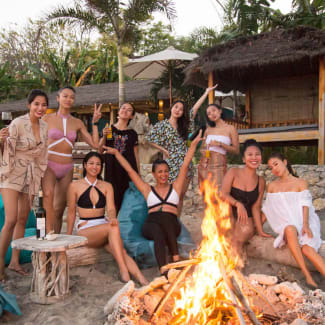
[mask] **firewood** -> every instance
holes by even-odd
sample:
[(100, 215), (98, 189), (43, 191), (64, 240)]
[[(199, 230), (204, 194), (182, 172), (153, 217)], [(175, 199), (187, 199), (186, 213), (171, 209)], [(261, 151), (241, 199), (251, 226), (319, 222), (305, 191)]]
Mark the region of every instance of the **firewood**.
[(185, 267), (189, 265), (192, 265), (197, 264), (201, 261), (198, 259), (188, 259), (190, 260), (178, 261), (180, 262), (171, 263), (166, 265), (161, 268), (161, 273), (163, 273), (170, 269), (180, 268)]

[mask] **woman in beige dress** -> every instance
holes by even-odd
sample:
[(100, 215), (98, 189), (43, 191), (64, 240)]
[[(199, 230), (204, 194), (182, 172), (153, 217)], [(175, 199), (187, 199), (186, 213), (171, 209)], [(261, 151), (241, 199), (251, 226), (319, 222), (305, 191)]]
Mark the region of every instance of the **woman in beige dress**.
[(82, 136), (83, 140), (94, 149), (98, 149), (99, 140), (98, 131), (98, 121), (101, 116), (100, 110), (102, 106), (95, 105), (92, 121), (93, 129), (93, 134), (90, 135), (83, 121), (72, 116), (70, 112), (75, 100), (75, 89), (69, 86), (59, 89), (57, 97), (59, 108), (57, 112), (44, 116), (44, 120), (48, 125), (48, 136), (49, 140), (48, 151), (48, 165), (42, 183), (44, 197), (43, 201), (47, 216), (47, 222), (46, 227), (48, 232), (54, 230), (56, 234), (61, 232), (62, 222), (62, 218), (66, 205), (67, 188), (72, 181), (73, 175), (73, 169), (72, 150), (78, 134)]
[[(32, 90), (28, 96), (27, 101), (27, 105), (30, 110), (28, 114), (19, 117), (13, 120), (9, 127), (9, 136), (5, 139), (1, 136), (0, 167), (0, 188), (5, 210), (5, 222), (1, 232), (0, 241), (0, 280), (4, 279), (5, 275), (4, 271), (5, 267), (5, 256), (11, 240), (24, 237), (25, 227), (34, 196), (38, 194), (40, 186), (41, 179), (47, 167), (47, 124), (40, 119), (45, 113), (48, 106), (48, 97), (42, 90)], [(26, 273), (19, 264), (19, 251), (13, 250), (11, 261), (8, 268), (25, 275)]]

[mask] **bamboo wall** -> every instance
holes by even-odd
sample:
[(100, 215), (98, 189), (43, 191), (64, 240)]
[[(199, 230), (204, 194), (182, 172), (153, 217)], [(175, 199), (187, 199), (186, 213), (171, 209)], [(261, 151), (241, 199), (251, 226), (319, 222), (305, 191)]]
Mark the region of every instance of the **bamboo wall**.
[(303, 120), (307, 124), (317, 123), (318, 119), (318, 75), (306, 75), (308, 76), (290, 78), (272, 79), (268, 79), (263, 81), (259, 81), (250, 88), (251, 92), (251, 113), (252, 123), (275, 122), (286, 122)]

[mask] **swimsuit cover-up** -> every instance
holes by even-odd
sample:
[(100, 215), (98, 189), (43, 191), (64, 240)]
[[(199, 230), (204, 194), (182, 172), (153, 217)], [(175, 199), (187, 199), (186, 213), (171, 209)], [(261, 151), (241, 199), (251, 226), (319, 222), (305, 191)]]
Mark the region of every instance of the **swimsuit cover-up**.
[[(263, 205), (262, 210), (266, 217), (271, 227), (278, 235), (274, 241), (274, 247), (280, 247), (285, 244), (284, 235), (284, 231), (287, 226), (291, 225), (296, 227), (298, 234), (298, 238), (300, 246), (307, 245), (313, 247), (317, 252), (320, 247), (322, 242), (320, 235), (320, 222), (318, 217), (312, 204), (312, 197), (308, 189), (300, 192), (289, 192), (267, 193), (266, 199)], [(305, 206), (309, 208), (309, 226), (314, 236), (310, 239), (306, 234), (302, 235), (303, 219), (303, 207)]]
[(15, 190), (19, 192), (27, 193), (31, 196), (34, 195), (38, 195), (41, 179), (43, 176), (47, 167), (47, 146), (48, 128), (47, 123), (42, 120), (39, 120), (40, 132), (40, 142), (37, 143), (33, 133), (32, 127), (29, 115), (28, 113), (13, 120), (9, 127), (9, 133), (10, 135), (4, 143), (3, 153), (0, 152), (0, 188), (7, 188)]

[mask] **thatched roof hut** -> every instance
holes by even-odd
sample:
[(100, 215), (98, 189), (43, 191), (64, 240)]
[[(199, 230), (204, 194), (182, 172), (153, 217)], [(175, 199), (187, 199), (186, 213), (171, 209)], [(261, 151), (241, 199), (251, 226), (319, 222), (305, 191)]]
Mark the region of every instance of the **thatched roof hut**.
[[(74, 106), (72, 111), (81, 114), (90, 113), (95, 102), (96, 103), (103, 103), (103, 111), (109, 111), (111, 108), (116, 109), (118, 105), (118, 83), (104, 83), (102, 84), (87, 85), (76, 88), (76, 97)], [(150, 111), (157, 111), (156, 105), (151, 97), (151, 90), (153, 79), (143, 80), (126, 81), (125, 84), (126, 101), (134, 103), (137, 110)], [(26, 99), (0, 104), (0, 112), (6, 111), (11, 112), (23, 112), (27, 110), (26, 105)], [(57, 92), (54, 92), (49, 95), (50, 108), (57, 108), (57, 103), (56, 98)], [(158, 94), (158, 99), (169, 100), (169, 94), (167, 89), (162, 89)]]
[(317, 74), (319, 65), (319, 57), (325, 55), (325, 31), (309, 27), (303, 27), (299, 27), (286, 30), (281, 29), (270, 32), (247, 37), (241, 37), (213, 47), (206, 50), (186, 67), (186, 76), (185, 83), (206, 87), (208, 80), (208, 73), (213, 72), (214, 79), (219, 83), (218, 90), (226, 92), (235, 89), (244, 92), (249, 89), (250, 84), (257, 80), (269, 78), (279, 78), (285, 76), (300, 76), (310, 74)]
[[(185, 83), (205, 87), (218, 83), (218, 90), (226, 92), (233, 90), (238, 90), (246, 93), (246, 100), (244, 120), (231, 122), (239, 127), (240, 141), (253, 137), (262, 142), (267, 143), (277, 142), (282, 143), (318, 143), (318, 160), (321, 165), (325, 163), (325, 63), (325, 31), (309, 27), (300, 26), (286, 30), (281, 29), (248, 37), (243, 37), (223, 43), (206, 50), (186, 67), (186, 76)], [(211, 93), (208, 101), (213, 102), (213, 94)]]

